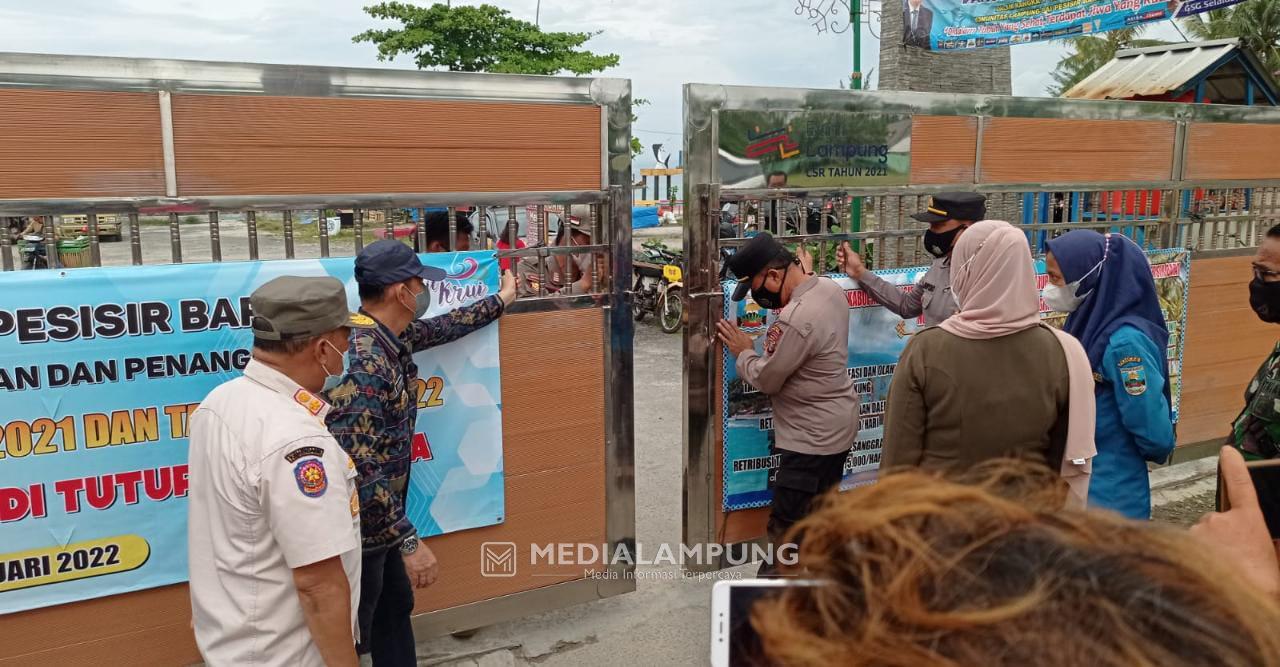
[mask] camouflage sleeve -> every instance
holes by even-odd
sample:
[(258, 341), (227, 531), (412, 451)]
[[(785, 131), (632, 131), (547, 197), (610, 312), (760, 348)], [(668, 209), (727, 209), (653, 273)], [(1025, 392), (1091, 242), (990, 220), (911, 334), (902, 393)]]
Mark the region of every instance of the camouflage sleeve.
[(486, 326), (499, 318), (504, 310), (504, 304), (498, 296), (494, 295), (468, 306), (462, 307), (432, 318), (416, 320), (403, 334), (402, 340), (414, 353), (457, 340)]
[(354, 364), (338, 384), (326, 393), (332, 407), (325, 421), (332, 435), (352, 459), (358, 474), (362, 536), (382, 542), (381, 536), (395, 537), (415, 534), (415, 528), (407, 518), (402, 497), (393, 491), (384, 467), (389, 451), (383, 440), (385, 421), (382, 406), (394, 404), (393, 383), (372, 360)]

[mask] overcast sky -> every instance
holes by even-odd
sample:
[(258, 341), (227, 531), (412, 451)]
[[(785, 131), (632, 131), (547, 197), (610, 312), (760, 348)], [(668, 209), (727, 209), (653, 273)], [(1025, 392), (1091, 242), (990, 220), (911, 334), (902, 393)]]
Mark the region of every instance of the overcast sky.
[[(540, 22), (545, 30), (604, 31), (587, 45), (594, 51), (620, 54), (622, 64), (604, 74), (632, 79), (635, 96), (649, 99), (652, 105), (638, 109), (637, 135), (647, 144), (662, 142), (675, 149), (681, 142), (681, 83), (693, 82), (803, 87), (834, 87), (849, 75), (852, 33), (819, 35), (796, 11), (797, 0), (542, 0)], [(379, 24), (364, 13), (362, 0), (0, 0), (0, 50), (10, 51), (348, 66), (414, 67), (408, 59), (379, 64), (373, 45), (351, 43), (351, 36)], [(1049, 73), (1065, 48), (1052, 43), (1014, 47), (1014, 94), (1041, 97), (1050, 80)], [(879, 26), (863, 28), (863, 69), (875, 85)], [(523, 19), (534, 20), (536, 0), (489, 0)], [(1168, 25), (1151, 30), (1151, 36), (1181, 41)]]

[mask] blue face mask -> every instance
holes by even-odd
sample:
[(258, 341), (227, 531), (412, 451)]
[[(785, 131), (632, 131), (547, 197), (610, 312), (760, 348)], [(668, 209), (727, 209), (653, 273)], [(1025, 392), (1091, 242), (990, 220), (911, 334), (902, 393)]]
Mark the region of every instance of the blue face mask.
[(321, 367), (326, 375), (326, 379), (322, 390), (327, 391), (338, 385), (342, 378), (348, 365), (348, 355), (340, 350), (328, 340), (324, 340), (323, 343), (331, 348), (341, 356), (341, 364), (336, 375), (332, 373), (322, 360), (320, 363)]

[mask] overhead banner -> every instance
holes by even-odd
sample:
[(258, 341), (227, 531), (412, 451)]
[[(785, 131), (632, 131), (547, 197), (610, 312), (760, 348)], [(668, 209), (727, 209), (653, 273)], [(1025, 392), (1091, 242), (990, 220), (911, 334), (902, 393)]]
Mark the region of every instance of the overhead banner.
[[(905, 321), (878, 304), (846, 276), (832, 276), (844, 290), (850, 319), (848, 370), (859, 398), (859, 433), (845, 462), (842, 491), (872, 483), (877, 477), (881, 454), (886, 400), (896, 364), (911, 335), (923, 327), (923, 318)], [(737, 375), (734, 361), (726, 351), (723, 358), (722, 412), (723, 438), (723, 510), (732, 511), (767, 506), (772, 498), (767, 483), (777, 465), (777, 454), (770, 451), (774, 441), (772, 413), (769, 399)], [(1190, 256), (1185, 250), (1148, 251), (1161, 304), (1171, 336), (1168, 349), (1174, 421), (1177, 421), (1180, 401), (1182, 356), (1186, 323)], [(736, 323), (739, 329), (754, 338), (757, 351), (762, 353), (766, 333), (776, 320), (777, 312), (760, 309), (750, 298), (736, 304), (730, 299), (737, 282), (724, 282), (725, 319)], [(874, 272), (907, 292), (927, 271), (925, 267)], [(1049, 325), (1060, 327), (1067, 316), (1051, 312), (1041, 300), (1041, 316)], [(1048, 281), (1043, 261), (1037, 261), (1038, 285), (1042, 292)]]
[(731, 188), (844, 187), (909, 184), (911, 123), (910, 114), (831, 111), (779, 111), (723, 110), (718, 113), (719, 156), (717, 165), (719, 181)]
[(903, 24), (902, 44), (936, 52), (1006, 46), (1089, 35), (1187, 16), (1237, 4), (1241, 0), (1030, 0), (902, 0)]
[[(260, 285), (278, 276), (332, 276), (346, 283), (350, 305), (359, 306), (351, 258), (5, 273), (0, 298), (0, 534), (0, 614), (182, 582), (187, 579), (188, 424), (191, 413), (213, 388), (240, 375), (251, 355), (249, 294)], [(502, 522), (504, 513), (498, 326), (490, 326), (462, 339), (414, 356), (422, 378), (414, 388), (420, 409), (412, 450), (414, 459), (408, 491), (408, 516), (424, 537)], [(446, 270), (448, 279), (428, 284), (434, 315), (497, 293), (498, 271), (492, 253), (423, 254), (423, 262)]]

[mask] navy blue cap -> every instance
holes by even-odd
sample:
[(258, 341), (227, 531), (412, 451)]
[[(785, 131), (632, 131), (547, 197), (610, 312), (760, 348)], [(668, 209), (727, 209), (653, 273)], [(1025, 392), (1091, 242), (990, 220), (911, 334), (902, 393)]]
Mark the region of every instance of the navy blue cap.
[(396, 284), (417, 277), (430, 281), (443, 281), (448, 275), (441, 269), (424, 265), (418, 256), (410, 247), (399, 241), (384, 238), (365, 247), (355, 259), (355, 276), (357, 283), (364, 285), (381, 286)]

